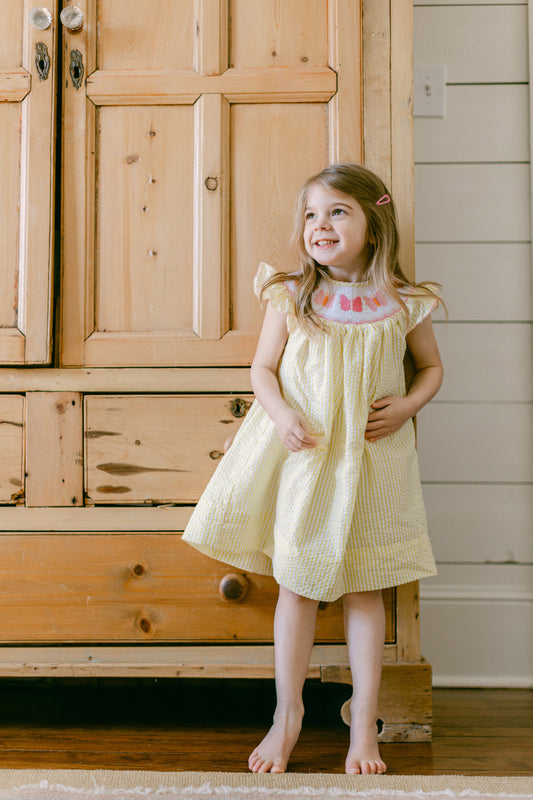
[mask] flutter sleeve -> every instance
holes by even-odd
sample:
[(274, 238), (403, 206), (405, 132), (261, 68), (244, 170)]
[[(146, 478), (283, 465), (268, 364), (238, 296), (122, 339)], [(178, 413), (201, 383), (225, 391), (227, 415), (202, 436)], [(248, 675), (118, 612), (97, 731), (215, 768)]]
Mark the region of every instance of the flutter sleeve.
[[(288, 276), (288, 281), (277, 283), (268, 287), (262, 297), (270, 301), (275, 310), (295, 316), (295, 310), (294, 302), (291, 290), (295, 290), (295, 284)], [(255, 276), (253, 286), (255, 295), (259, 298), (261, 298), (261, 291), (265, 283), (273, 276), (277, 274), (277, 270), (265, 263), (261, 263)]]
[[(407, 307), (407, 320), (406, 335), (410, 333), (413, 329), (436, 309), (439, 303), (437, 298), (431, 295), (421, 296), (410, 294), (404, 297)], [(438, 286), (428, 283), (427, 286), (435, 292), (438, 292)]]

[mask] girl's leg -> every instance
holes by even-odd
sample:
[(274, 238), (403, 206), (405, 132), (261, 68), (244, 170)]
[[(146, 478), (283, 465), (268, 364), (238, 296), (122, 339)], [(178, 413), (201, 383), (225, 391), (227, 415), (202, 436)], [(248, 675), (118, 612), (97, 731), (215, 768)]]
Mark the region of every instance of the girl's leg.
[(302, 691), (309, 664), (314, 639), (318, 602), (298, 595), (280, 586), (279, 594), (274, 623), (275, 667), (277, 702), (273, 726), (249, 758), (249, 768), (254, 772), (267, 772), (278, 773), (286, 771), (288, 760), (300, 733), (304, 710), (302, 698)]
[(352, 774), (382, 773), (386, 771), (386, 766), (379, 753), (377, 738), (378, 695), (380, 686), (385, 635), (385, 614), (381, 591), (346, 594), (343, 598), (346, 642), (347, 642), (354, 689), (351, 704), (351, 724), (350, 747), (346, 761), (346, 772)]

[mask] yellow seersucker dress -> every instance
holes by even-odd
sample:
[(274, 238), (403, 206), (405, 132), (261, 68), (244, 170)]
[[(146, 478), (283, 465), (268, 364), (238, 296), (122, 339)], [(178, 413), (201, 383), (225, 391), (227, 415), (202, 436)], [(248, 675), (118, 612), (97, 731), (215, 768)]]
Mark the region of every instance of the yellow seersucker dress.
[[(194, 511), (183, 538), (201, 552), (238, 568), (275, 577), (277, 583), (305, 597), (330, 602), (346, 593), (373, 590), (393, 586), (436, 574), (435, 563), (430, 545), (420, 483), (412, 419), (390, 436), (372, 443), (363, 438), (371, 403), (386, 396), (406, 394), (403, 361), (406, 345), (405, 336), (437, 306), (434, 298), (405, 296), (408, 312), (365, 282), (352, 284), (331, 280), (321, 283), (313, 295), (313, 307), (326, 326), (326, 334), (306, 338), (296, 324), (292, 295), (296, 286), (290, 279), (269, 288), (265, 295), (276, 309), (287, 313), (289, 336), (279, 367), (279, 380), (283, 396), (290, 406), (302, 413), (319, 444), (315, 449), (291, 454), (280, 441), (274, 424), (257, 401), (252, 405), (229, 451), (225, 454)], [(254, 281), (255, 293), (276, 270), (262, 263)]]

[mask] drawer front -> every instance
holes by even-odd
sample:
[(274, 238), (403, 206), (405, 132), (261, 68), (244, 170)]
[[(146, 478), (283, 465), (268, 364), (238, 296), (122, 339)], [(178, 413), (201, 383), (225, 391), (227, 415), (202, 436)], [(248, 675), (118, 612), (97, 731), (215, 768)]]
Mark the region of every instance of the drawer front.
[[(0, 639), (1, 643), (82, 642), (270, 642), (278, 587), (273, 579), (239, 571), (204, 556), (182, 541), (178, 533), (0, 534)], [(318, 610), (317, 641), (343, 642), (342, 602), (338, 601)], [(389, 644), (395, 640), (395, 590), (388, 590), (385, 594), (387, 614), (387, 637)], [(227, 594), (238, 597), (243, 585), (245, 594), (239, 599), (226, 599), (219, 588), (223, 579)]]
[(238, 429), (253, 399), (253, 395), (223, 395), (139, 396), (86, 396), (85, 401), (85, 489), (88, 503), (100, 504), (161, 503), (196, 503), (229, 443)]
[(20, 395), (0, 395), (0, 504), (15, 504), (19, 497), (23, 497), (24, 481), (23, 447), (24, 425), (24, 397)]

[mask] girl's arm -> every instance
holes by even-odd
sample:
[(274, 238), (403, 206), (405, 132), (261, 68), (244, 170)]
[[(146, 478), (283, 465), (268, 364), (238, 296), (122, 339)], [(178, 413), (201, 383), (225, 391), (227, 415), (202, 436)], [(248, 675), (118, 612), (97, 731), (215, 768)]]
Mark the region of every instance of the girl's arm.
[(370, 441), (375, 441), (391, 434), (398, 430), (410, 418), (435, 396), (441, 386), (443, 374), (443, 368), (430, 317), (428, 316), (409, 333), (406, 338), (407, 344), (413, 358), (416, 374), (408, 393), (405, 397), (386, 397), (372, 403), (372, 408), (377, 409), (369, 415), (365, 434), (365, 438)]
[(303, 420), (299, 414), (286, 403), (281, 394), (277, 373), (278, 366), (288, 337), (287, 326), (287, 314), (277, 311), (269, 302), (256, 352), (251, 367), (251, 377), (252, 387), (259, 402), (276, 425), (281, 441), (292, 452), (315, 447), (317, 442), (307, 431)]

